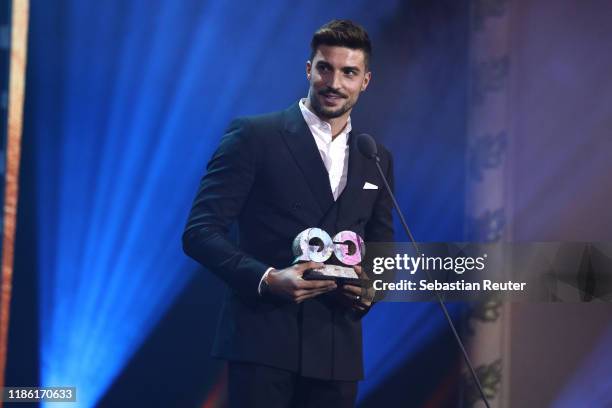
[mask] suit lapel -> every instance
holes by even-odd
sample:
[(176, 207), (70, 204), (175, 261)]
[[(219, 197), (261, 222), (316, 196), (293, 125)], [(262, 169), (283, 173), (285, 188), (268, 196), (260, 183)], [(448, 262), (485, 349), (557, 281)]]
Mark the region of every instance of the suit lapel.
[(345, 228), (344, 221), (349, 212), (350, 208), (358, 205), (362, 194), (362, 190), (365, 178), (365, 162), (367, 159), (359, 152), (356, 141), (356, 131), (351, 131), (349, 135), (349, 157), (347, 175), (347, 183), (345, 188), (338, 199), (339, 211), (338, 213), (337, 228)]
[(349, 157), (346, 186), (338, 199), (340, 202), (340, 215), (342, 215), (344, 210), (349, 206), (354, 205), (359, 202), (362, 193), (363, 185), (365, 179), (366, 159), (357, 146), (357, 132), (353, 131), (349, 134)]
[(305, 121), (300, 110), (299, 105), (296, 103), (285, 111), (285, 126), (283, 132), (284, 139), (292, 155), (303, 173), (303, 177), (310, 189), (321, 210), (324, 215), (334, 203), (334, 200), (329, 180), (329, 176), (321, 157), (312, 134)]

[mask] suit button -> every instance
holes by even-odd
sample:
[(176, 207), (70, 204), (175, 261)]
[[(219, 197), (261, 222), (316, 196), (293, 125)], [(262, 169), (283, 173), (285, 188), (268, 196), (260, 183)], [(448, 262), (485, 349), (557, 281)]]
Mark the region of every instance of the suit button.
[(293, 202), (292, 209), (294, 211), (299, 211), (301, 208), (301, 203), (297, 202), (295, 202), (294, 204)]

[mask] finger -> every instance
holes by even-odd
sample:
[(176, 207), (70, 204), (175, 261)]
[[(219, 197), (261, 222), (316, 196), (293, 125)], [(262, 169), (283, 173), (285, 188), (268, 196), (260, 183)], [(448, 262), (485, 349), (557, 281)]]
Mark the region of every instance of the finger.
[(367, 273), (364, 272), (362, 266), (360, 265), (354, 265), (353, 268), (357, 275), (359, 279), (365, 280), (369, 280), (370, 278)]
[(342, 291), (345, 292), (347, 292), (356, 295), (361, 295), (362, 291), (363, 290), (359, 287), (351, 285), (343, 285), (342, 287)]
[(337, 286), (335, 280), (303, 280), (299, 282), (298, 281), (297, 285), (299, 289), (308, 289), (329, 288), (336, 288)]
[(353, 305), (354, 308), (360, 311), (365, 311), (366, 309), (366, 307), (360, 304), (357, 303)]
[(294, 292), (294, 295), (297, 297), (305, 295), (312, 293), (323, 293), (331, 291), (335, 289), (335, 287), (320, 287), (322, 288), (306, 289), (299, 289)]
[(361, 296), (356, 294), (344, 292), (342, 292), (342, 295), (346, 298), (352, 301), (359, 301), (361, 300)]

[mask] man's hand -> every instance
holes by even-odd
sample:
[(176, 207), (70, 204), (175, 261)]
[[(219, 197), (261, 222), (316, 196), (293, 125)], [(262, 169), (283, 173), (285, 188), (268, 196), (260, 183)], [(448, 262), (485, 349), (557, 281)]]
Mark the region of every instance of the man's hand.
[[(340, 291), (344, 299), (344, 303), (359, 311), (363, 311), (370, 307), (374, 298), (375, 291), (373, 287), (361, 287), (353, 285), (347, 283), (342, 285)], [(364, 273), (361, 266), (355, 265), (353, 268), (360, 279), (369, 280), (369, 278), (366, 273)]]
[(310, 262), (298, 264), (281, 270), (271, 270), (268, 274), (265, 280), (268, 292), (281, 297), (292, 301), (296, 303), (300, 303), (305, 300), (336, 289), (337, 287), (335, 281), (317, 280), (305, 280), (301, 277), (307, 269), (316, 269), (325, 266), (322, 263)]

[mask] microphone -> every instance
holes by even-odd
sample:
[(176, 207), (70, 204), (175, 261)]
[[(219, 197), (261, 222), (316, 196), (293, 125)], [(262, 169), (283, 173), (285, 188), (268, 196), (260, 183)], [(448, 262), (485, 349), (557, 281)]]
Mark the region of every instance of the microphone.
[(363, 155), (369, 159), (376, 159), (377, 162), (379, 162), (379, 158), (377, 152), (377, 146), (375, 141), (371, 135), (363, 133), (357, 136), (357, 145), (359, 150)]
[[(417, 244), (407, 224), (400, 208), (384, 174), (380, 165), (380, 160), (376, 143), (371, 135), (363, 133), (357, 136), (357, 145), (358, 149), (366, 158), (374, 160), (381, 179), (392, 200), (406, 234), (408, 235), (417, 254), (420, 252)], [(440, 293), (436, 290), (433, 290), (439, 305), (453, 333), (457, 343), (463, 355), (465, 361), (469, 368), (472, 377), (479, 391), (482, 400), (487, 408), (491, 408), (485, 395), (481, 384), (479, 380), (463, 343), (461, 340)], [(433, 280), (429, 270), (425, 269), (428, 280)]]

